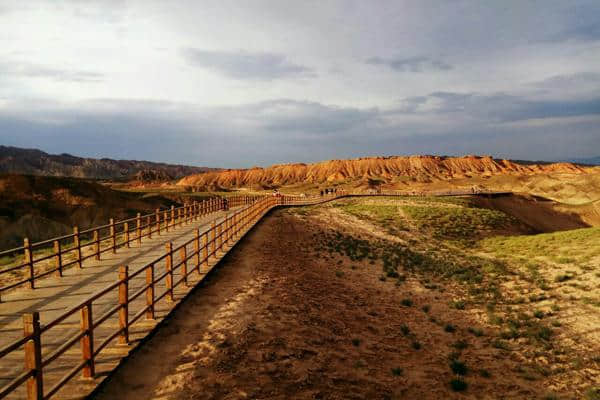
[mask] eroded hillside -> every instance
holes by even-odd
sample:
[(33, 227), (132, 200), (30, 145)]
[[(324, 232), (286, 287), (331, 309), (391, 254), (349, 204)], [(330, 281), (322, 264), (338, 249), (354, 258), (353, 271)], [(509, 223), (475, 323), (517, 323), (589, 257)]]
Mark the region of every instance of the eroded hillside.
[[(387, 189), (467, 187), (475, 185), (486, 187), (490, 186), (506, 189), (506, 186), (524, 189), (528, 184), (534, 191), (537, 187), (542, 191), (553, 189), (564, 181), (573, 183), (567, 189), (571, 191), (589, 181), (588, 175), (600, 175), (600, 170), (567, 163), (544, 164), (520, 163), (507, 160), (497, 160), (487, 156), (444, 157), (436, 156), (412, 156), (408, 157), (383, 157), (325, 161), (313, 164), (294, 164), (276, 165), (266, 168), (260, 168), (229, 170), (192, 175), (181, 179), (177, 185), (196, 187), (202, 189), (244, 187), (261, 188), (329, 184), (345, 185), (356, 188), (364, 188), (377, 186)], [(600, 193), (600, 178), (589, 190)]]
[(22, 245), (24, 236), (35, 242), (64, 234), (72, 233), (73, 226), (78, 226), (82, 229), (92, 226), (106, 224), (110, 218), (123, 219), (133, 216), (138, 212), (150, 212), (155, 209), (178, 203), (160, 196), (144, 197), (139, 194), (116, 191), (99, 184), (75, 178), (61, 178), (19, 175), (0, 175), (0, 247), (4, 249)]

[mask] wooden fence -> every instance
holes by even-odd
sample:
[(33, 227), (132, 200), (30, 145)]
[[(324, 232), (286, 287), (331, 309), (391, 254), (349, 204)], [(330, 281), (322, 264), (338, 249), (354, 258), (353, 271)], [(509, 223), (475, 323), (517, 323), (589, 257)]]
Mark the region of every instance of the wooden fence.
[[(119, 268), (119, 280), (107, 286), (45, 325), (40, 324), (39, 313), (35, 312), (22, 315), (24, 337), (0, 349), (0, 359), (15, 351), (22, 351), (24, 355), (24, 371), (0, 390), (0, 399), (4, 398), (22, 385), (26, 385), (28, 400), (50, 399), (68, 382), (80, 373), (83, 378), (92, 378), (95, 374), (95, 357), (115, 339), (122, 344), (128, 343), (129, 339), (128, 331), (132, 324), (141, 319), (154, 319), (154, 313), (157, 303), (162, 301), (173, 302), (175, 288), (181, 285), (187, 286), (190, 273), (201, 273), (202, 266), (208, 266), (209, 260), (215, 259), (225, 246), (234, 243), (247, 228), (258, 220), (271, 208), (281, 203), (281, 199), (276, 197), (263, 197), (229, 214), (219, 224), (215, 223), (205, 232), (196, 231), (193, 238), (174, 248), (171, 242), (167, 243), (165, 254), (132, 273), (126, 265)], [(44, 369), (75, 346), (80, 346), (81, 360), (72, 369), (50, 388), (44, 388)], [(42, 357), (42, 342), (49, 331), (67, 319), (79, 315), (81, 329), (49, 354)], [(119, 328), (106, 337), (99, 344), (94, 339), (94, 331), (114, 315), (118, 315)], [(112, 301), (104, 297), (115, 290), (118, 290), (118, 301), (100, 316), (93, 315), (92, 311), (94, 303)], [(145, 276), (146, 284), (132, 293), (129, 289), (129, 281), (140, 276)], [(145, 297), (145, 305), (130, 318), (130, 307), (133, 301), (141, 297)], [(164, 263), (164, 271), (156, 276), (155, 271), (158, 263)], [(175, 274), (180, 278), (175, 280)]]
[(25, 273), (26, 277), (4, 285), (0, 287), (0, 295), (6, 291), (24, 285), (34, 290), (36, 280), (54, 273), (58, 276), (62, 276), (64, 270), (75, 266), (82, 268), (84, 261), (91, 258), (100, 260), (103, 253), (110, 252), (115, 253), (119, 247), (130, 247), (133, 241), (140, 245), (143, 238), (151, 238), (154, 234), (159, 235), (198, 218), (221, 210), (225, 207), (237, 207), (255, 201), (258, 197), (242, 196), (235, 196), (226, 199), (217, 197), (199, 202), (195, 201), (180, 207), (172, 207), (168, 209), (156, 209), (154, 213), (143, 215), (139, 213), (135, 217), (119, 221), (111, 219), (108, 224), (81, 230), (76, 226), (71, 234), (33, 243), (25, 237), (23, 246), (0, 252), (0, 257), (11, 257), (18, 258), (22, 254), (22, 261), (0, 271), (0, 281), (2, 276), (12, 273)]

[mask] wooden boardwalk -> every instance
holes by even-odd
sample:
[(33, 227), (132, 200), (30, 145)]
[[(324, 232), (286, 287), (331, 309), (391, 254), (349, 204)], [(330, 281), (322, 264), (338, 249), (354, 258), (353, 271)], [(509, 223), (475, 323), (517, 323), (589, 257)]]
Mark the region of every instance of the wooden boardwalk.
[[(42, 326), (58, 317), (70, 308), (84, 301), (97, 291), (119, 280), (119, 267), (127, 264), (132, 272), (165, 254), (166, 243), (172, 242), (175, 248), (193, 238), (197, 229), (203, 232), (209, 229), (213, 222), (221, 223), (226, 215), (226, 211), (219, 211), (195, 221), (155, 236), (129, 248), (120, 248), (116, 254), (109, 253), (100, 261), (90, 259), (85, 261), (83, 269), (72, 268), (65, 271), (63, 277), (51, 276), (36, 282), (36, 289), (21, 288), (5, 294), (0, 305), (0, 348), (23, 337), (23, 314), (38, 311), (40, 316)], [(62, 397), (60, 391), (54, 398), (78, 398), (84, 396), (100, 383), (103, 379), (134, 346), (143, 337), (165, 316), (190, 289), (180, 286), (175, 289), (175, 302), (157, 304), (155, 320), (141, 320), (130, 333), (130, 345), (109, 347), (96, 360), (96, 379), (84, 380), (74, 379), (67, 389), (68, 396)], [(52, 353), (80, 330), (80, 316), (76, 312), (43, 335), (42, 348), (42, 359)], [(77, 345), (71, 350), (66, 352), (44, 370), (44, 386), (49, 388), (81, 361), (81, 353)], [(0, 364), (0, 389), (23, 371), (24, 356), (22, 351), (15, 351), (2, 358)], [(117, 301), (119, 295), (116, 291), (93, 305), (93, 315), (98, 316), (104, 315)], [(96, 341), (108, 336), (119, 326), (117, 314), (94, 331)], [(129, 290), (134, 292), (145, 283), (145, 275), (140, 275), (129, 282)], [(27, 397), (24, 384), (6, 398), (22, 399)], [(190, 288), (196, 284), (206, 272), (206, 267), (201, 274), (190, 274), (189, 279)], [(129, 306), (130, 318), (134, 318), (134, 312), (143, 306), (133, 304)], [(164, 272), (165, 263), (158, 263), (155, 270), (156, 276)], [(227, 246), (216, 257), (220, 257), (232, 246)], [(176, 280), (182, 274), (177, 270), (173, 273)], [(146, 301), (141, 295), (137, 300), (140, 304)], [(214, 260), (209, 263), (209, 268), (215, 264)]]

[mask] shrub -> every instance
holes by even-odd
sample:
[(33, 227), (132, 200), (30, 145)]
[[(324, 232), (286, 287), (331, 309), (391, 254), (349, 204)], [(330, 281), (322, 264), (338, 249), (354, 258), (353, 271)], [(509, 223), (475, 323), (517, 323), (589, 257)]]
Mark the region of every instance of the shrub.
[(411, 307), (413, 304), (412, 300), (407, 298), (401, 300), (401, 304), (406, 307)]
[(501, 340), (497, 339), (492, 342), (492, 346), (495, 348), (501, 349), (504, 350), (510, 350), (510, 348), (507, 343)]
[(445, 325), (444, 330), (447, 332), (451, 333), (456, 331), (456, 329), (454, 325), (448, 323), (448, 324)]
[(428, 305), (424, 305), (422, 308), (423, 312), (428, 313), (430, 310), (430, 306)]
[(539, 339), (544, 340), (546, 341), (550, 339), (553, 333), (552, 329), (548, 327), (544, 326), (541, 327), (535, 331), (535, 336)]
[(568, 280), (572, 279), (572, 276), (571, 276), (567, 274), (559, 274), (561, 275), (557, 275), (554, 280), (558, 283), (559, 282), (564, 282)]
[(457, 359), (453, 359), (450, 363), (450, 367), (453, 372), (454, 373), (458, 375), (466, 375), (467, 373), (467, 368), (465, 363)]
[(416, 350), (417, 350), (421, 349), (421, 345), (420, 342), (417, 341), (413, 341), (412, 344), (412, 348)]
[(456, 309), (460, 310), (464, 310), (465, 308), (465, 302), (462, 300), (457, 300), (452, 303), (452, 306)]
[(482, 336), (483, 336), (483, 330), (478, 328), (469, 327), (468, 329), (468, 333), (469, 332), (475, 336), (479, 337)]
[(459, 378), (455, 378), (450, 381), (451, 389), (457, 392), (466, 390), (468, 385), (467, 384), (463, 379)]
[(406, 324), (402, 324), (400, 328), (402, 333), (406, 336), (410, 333), (410, 329), (409, 328)]
[(457, 340), (452, 346), (458, 350), (463, 350), (468, 347), (468, 342), (464, 340)]
[(392, 375), (397, 376), (401, 376), (403, 373), (403, 369), (398, 367), (394, 368), (392, 368), (391, 371)]
[(352, 340), (352, 344), (357, 347), (361, 344), (361, 340), (358, 338), (353, 338)]
[(589, 389), (588, 389), (585, 394), (585, 399), (588, 400), (600, 400), (600, 387), (593, 387)]

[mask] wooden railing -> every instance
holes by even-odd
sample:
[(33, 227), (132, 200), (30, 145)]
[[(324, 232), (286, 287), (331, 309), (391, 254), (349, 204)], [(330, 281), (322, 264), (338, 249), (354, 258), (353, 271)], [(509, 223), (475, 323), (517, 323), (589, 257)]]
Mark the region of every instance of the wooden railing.
[(54, 273), (58, 276), (62, 276), (64, 270), (74, 266), (82, 268), (84, 261), (91, 258), (100, 260), (103, 253), (110, 252), (115, 253), (119, 247), (130, 247), (131, 243), (136, 242), (140, 246), (143, 237), (152, 238), (153, 234), (159, 235), (202, 216), (222, 210), (227, 202), (227, 207), (238, 207), (251, 202), (259, 197), (241, 196), (225, 198), (217, 197), (199, 202), (195, 201), (179, 207), (172, 207), (168, 209), (156, 209), (154, 213), (143, 215), (139, 213), (135, 217), (119, 221), (111, 219), (108, 224), (81, 230), (76, 226), (71, 234), (33, 243), (25, 237), (23, 246), (0, 252), (0, 257), (13, 257), (18, 259), (21, 254), (23, 260), (0, 271), (0, 282), (3, 275), (14, 273), (25, 273), (26, 277), (17, 280), (0, 286), (0, 295), (4, 292), (22, 285), (26, 285), (34, 290), (36, 280)]
[[(172, 302), (174, 298), (174, 289), (181, 285), (187, 286), (189, 274), (198, 273), (228, 245), (233, 243), (249, 226), (257, 221), (271, 208), (283, 202), (277, 197), (263, 197), (231, 213), (218, 223), (214, 222), (208, 230), (201, 232), (197, 229), (193, 238), (174, 248), (172, 242), (167, 243), (165, 254), (132, 273), (126, 265), (119, 268), (119, 280), (107, 286), (46, 324), (40, 324), (39, 312), (23, 314), (24, 337), (0, 349), (0, 360), (15, 351), (23, 351), (25, 368), (22, 372), (0, 390), (0, 400), (25, 383), (27, 387), (27, 399), (49, 399), (68, 382), (80, 373), (83, 378), (92, 378), (95, 374), (95, 360), (100, 352), (116, 338), (120, 344), (129, 343), (129, 327), (141, 318), (154, 319), (156, 304), (162, 301)], [(44, 369), (76, 345), (80, 346), (81, 360), (73, 366), (71, 370), (49, 388), (44, 387)], [(42, 358), (42, 345), (45, 335), (64, 321), (78, 315), (80, 320), (80, 330), (51, 352)], [(97, 345), (94, 336), (95, 331), (113, 316), (118, 316), (119, 328), (107, 336)], [(93, 306), (100, 302), (104, 305), (111, 302), (107, 295), (118, 290), (118, 301), (98, 317), (92, 315)], [(145, 304), (129, 319), (132, 302), (145, 296)], [(137, 277), (145, 277), (145, 284), (138, 288), (132, 293), (129, 283)], [(159, 263), (164, 263), (164, 271), (156, 276), (156, 270)]]

